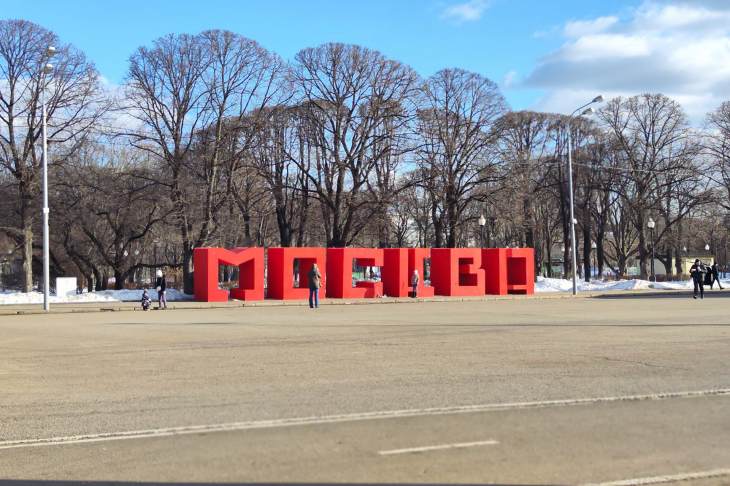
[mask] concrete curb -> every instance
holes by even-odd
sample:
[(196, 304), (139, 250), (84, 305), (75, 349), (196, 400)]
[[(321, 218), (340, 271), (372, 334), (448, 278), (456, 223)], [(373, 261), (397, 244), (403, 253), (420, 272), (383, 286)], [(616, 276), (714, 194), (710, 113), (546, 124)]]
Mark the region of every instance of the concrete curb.
[[(353, 299), (325, 299), (320, 302), (321, 306), (373, 305), (427, 303), (495, 302), (500, 301), (525, 300), (545, 300), (587, 298), (619, 298), (623, 296), (666, 297), (691, 296), (691, 290), (650, 290), (588, 292), (580, 293), (576, 296), (563, 292), (534, 294), (530, 296), (518, 295), (471, 297), (440, 297), (411, 299), (407, 298)], [(308, 307), (308, 301), (288, 301), (266, 300), (253, 302), (233, 301), (222, 303), (206, 303), (187, 301), (172, 302), (168, 304), (168, 310), (231, 309), (254, 307)], [(110, 302), (108, 303), (74, 303), (52, 304), (50, 314), (106, 312), (143, 312), (137, 302)], [(47, 314), (41, 309), (41, 304), (35, 305), (9, 305), (0, 307), (0, 316), (7, 315), (32, 315)], [(714, 294), (723, 293), (730, 297), (730, 290), (726, 291), (713, 291)]]

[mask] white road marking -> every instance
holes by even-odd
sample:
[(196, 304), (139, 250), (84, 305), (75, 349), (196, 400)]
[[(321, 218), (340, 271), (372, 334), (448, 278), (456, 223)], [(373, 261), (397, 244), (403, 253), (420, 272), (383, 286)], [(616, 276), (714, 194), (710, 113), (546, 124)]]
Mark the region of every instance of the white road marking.
[(730, 388), (649, 394), (554, 400), (472, 405), (415, 409), (393, 410), (320, 416), (263, 420), (163, 428), (57, 437), (0, 441), (0, 450), (24, 447), (36, 447), (131, 439), (139, 439), (194, 434), (314, 425), (371, 420), (483, 412), (584, 405), (619, 402), (662, 400), (680, 398), (695, 398), (717, 396), (730, 396)]
[(446, 444), (427, 446), (417, 447), (398, 449), (379, 451), (378, 455), (390, 455), (425, 452), (440, 450), (457, 449), (480, 446), (493, 445), (498, 444), (498, 441), (492, 440), (487, 440), (483, 441)]
[(583, 486), (638, 486), (660, 484), (693, 480), (706, 479), (728, 476), (730, 476), (730, 469), (717, 469), (707, 471), (670, 475), (630, 479), (606, 482), (598, 483), (590, 483)]

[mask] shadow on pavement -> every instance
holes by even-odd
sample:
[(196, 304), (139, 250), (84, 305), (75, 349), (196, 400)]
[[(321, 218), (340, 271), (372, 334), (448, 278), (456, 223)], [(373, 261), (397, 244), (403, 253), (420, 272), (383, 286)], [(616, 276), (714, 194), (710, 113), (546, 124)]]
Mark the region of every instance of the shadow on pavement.
[[(75, 481), (53, 480), (0, 480), (0, 486), (75, 486), (79, 485), (98, 486), (234, 486), (238, 485), (245, 486), (283, 486), (287, 485), (306, 486), (421, 486), (435, 486), (442, 483), (354, 483), (341, 482), (339, 483), (283, 482), (162, 482), (110, 481), (95, 481), (79, 480)], [(459, 486), (528, 486), (527, 484), (509, 483), (459, 483)], [(530, 483), (530, 486), (557, 486), (555, 485)]]
[[(602, 294), (590, 297), (596, 299), (605, 299), (628, 300), (632, 299), (636, 300), (659, 299), (692, 299), (693, 292), (689, 289), (684, 291), (662, 291), (662, 293), (654, 292), (645, 294), (639, 293)], [(726, 298), (730, 297), (730, 290), (705, 290), (704, 299), (722, 298)], [(700, 301), (699, 296), (697, 301)]]

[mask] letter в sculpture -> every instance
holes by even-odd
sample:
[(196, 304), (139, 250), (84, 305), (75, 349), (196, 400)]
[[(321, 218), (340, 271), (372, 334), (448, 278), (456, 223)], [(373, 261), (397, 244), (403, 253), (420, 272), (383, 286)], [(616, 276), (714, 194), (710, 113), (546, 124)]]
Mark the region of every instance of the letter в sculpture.
[(199, 301), (214, 302), (223, 302), (228, 300), (229, 292), (224, 289), (220, 289), (218, 285), (218, 269), (220, 264), (238, 266), (239, 270), (239, 278), (238, 287), (231, 290), (229, 294), (232, 298), (243, 300), (262, 300), (264, 296), (264, 249), (255, 247), (249, 248), (235, 248), (231, 250), (219, 248), (196, 248), (193, 253), (194, 273), (194, 285), (195, 299)]
[(450, 296), (481, 296), (485, 294), (485, 282), (484, 271), (481, 267), (481, 249), (471, 248), (439, 248), (431, 250), (431, 282), (437, 295)]
[(352, 274), (353, 262), (364, 267), (372, 266), (383, 267), (383, 249), (363, 248), (328, 248), (327, 253), (327, 296), (331, 298), (370, 298), (383, 296), (383, 282), (358, 281), (353, 289), (352, 282)]
[(507, 286), (508, 292), (512, 294), (525, 294), (530, 295), (534, 294), (534, 249), (530, 248), (511, 248), (506, 250)]
[(518, 294), (525, 294), (530, 295), (534, 294), (534, 248), (491, 248), (482, 250), (482, 265), (486, 274), (486, 294), (495, 295)]
[[(322, 276), (322, 287), (320, 291), (320, 298), (325, 297), (326, 269), (326, 248), (309, 248), (291, 247), (289, 248), (268, 248), (267, 271), (267, 297), (272, 299), (285, 300), (306, 300), (308, 296), (308, 273), (316, 262)], [(299, 286), (294, 287), (294, 265), (296, 259), (299, 263), (297, 274)]]

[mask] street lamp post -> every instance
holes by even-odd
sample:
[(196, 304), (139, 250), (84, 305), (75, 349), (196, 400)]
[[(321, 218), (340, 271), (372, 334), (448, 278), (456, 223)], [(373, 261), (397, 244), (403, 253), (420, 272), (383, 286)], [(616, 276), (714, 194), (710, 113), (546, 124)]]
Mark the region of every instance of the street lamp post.
[(486, 224), (486, 219), (484, 215), (480, 215), (478, 222), (478, 223), (480, 227), (480, 248), (484, 248), (484, 228)]
[(652, 280), (656, 283), (655, 262), (655, 232), (654, 234), (656, 223), (650, 216), (647, 226), (650, 229), (652, 246), (651, 262), (651, 266)]
[[(43, 282), (44, 294), (43, 305), (44, 311), (50, 311), (50, 288), (49, 223), (48, 182), (47, 139), (47, 117), (45, 93), (45, 86), (46, 76), (52, 73), (53, 69), (53, 64), (47, 63), (43, 65), (40, 92), (42, 111), (42, 181), (43, 203), (42, 213), (43, 235)], [(55, 46), (48, 46), (45, 53), (46, 59), (50, 59), (56, 52)]]
[(572, 167), (572, 145), (571, 122), (579, 112), (581, 116), (593, 113), (593, 109), (588, 107), (593, 104), (603, 102), (603, 98), (600, 94), (590, 102), (576, 109), (568, 118), (567, 123), (568, 177), (570, 213), (571, 246), (572, 260), (572, 281), (573, 287), (572, 291), (573, 295), (577, 295), (577, 256), (575, 231), (574, 200), (573, 180)]

